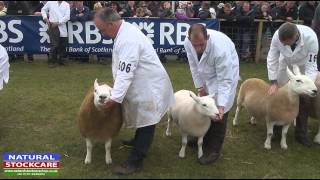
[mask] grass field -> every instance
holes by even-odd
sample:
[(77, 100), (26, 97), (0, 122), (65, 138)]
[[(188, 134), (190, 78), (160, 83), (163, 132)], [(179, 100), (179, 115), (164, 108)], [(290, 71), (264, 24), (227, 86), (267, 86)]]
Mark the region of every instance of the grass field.
[[(17, 153), (46, 153), (51, 152), (60, 154), (62, 166), (58, 178), (119, 178), (111, 174), (111, 168), (104, 163), (104, 144), (97, 144), (93, 151), (93, 160), (91, 165), (84, 165), (85, 151), (85, 142), (80, 136), (77, 124), (77, 113), (86, 92), (96, 77), (101, 81), (112, 82), (112, 77), (110, 64), (105, 65), (95, 64), (82, 64), (72, 63), (65, 67), (49, 69), (45, 62), (37, 62), (33, 64), (20, 62), (11, 64), (9, 84), (0, 93), (0, 155), (4, 152)], [(272, 143), (272, 150), (268, 151), (264, 150), (263, 145), (266, 135), (266, 129), (264, 121), (260, 121), (255, 127), (248, 124), (249, 118), (246, 112), (240, 113), (240, 126), (232, 127), (234, 108), (229, 116), (227, 134), (221, 158), (215, 164), (208, 166), (200, 166), (197, 161), (197, 152), (187, 147), (186, 159), (178, 159), (181, 141), (180, 136), (175, 126), (172, 137), (165, 137), (166, 116), (157, 127), (154, 141), (148, 157), (145, 161), (144, 171), (127, 178), (320, 178), (320, 145), (313, 145), (310, 149), (294, 142), (293, 127), (289, 129), (287, 141), (289, 149), (285, 151), (281, 150), (279, 140)], [(187, 64), (176, 62), (170, 62), (165, 65), (171, 78), (175, 91), (182, 89), (194, 89), (189, 68)], [(127, 157), (129, 149), (121, 148), (121, 140), (130, 138), (134, 135), (134, 131), (130, 129), (122, 129), (120, 135), (114, 139), (112, 147), (112, 157), (115, 164), (123, 162)], [(240, 72), (243, 79), (254, 77), (266, 79), (266, 64), (241, 64)], [(309, 120), (309, 137), (313, 138), (317, 131), (317, 121)], [(0, 173), (0, 178), (5, 178)]]

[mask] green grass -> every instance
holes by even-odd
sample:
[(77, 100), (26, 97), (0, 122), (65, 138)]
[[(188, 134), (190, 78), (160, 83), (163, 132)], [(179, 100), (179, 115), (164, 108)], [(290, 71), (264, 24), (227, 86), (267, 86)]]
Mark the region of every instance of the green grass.
[[(104, 65), (96, 64), (82, 64), (72, 63), (68, 66), (51, 69), (43, 62), (37, 62), (33, 64), (27, 64), (20, 62), (11, 64), (11, 75), (9, 83), (0, 94), (0, 155), (4, 152), (19, 153), (42, 153), (55, 152), (61, 155), (62, 168), (60, 169), (58, 178), (119, 178), (111, 174), (111, 168), (104, 163), (104, 144), (97, 144), (93, 151), (93, 160), (91, 165), (84, 165), (85, 151), (85, 142), (80, 136), (77, 124), (77, 113), (86, 92), (96, 77), (101, 81), (112, 82), (111, 64)], [(281, 150), (279, 140), (272, 143), (272, 150), (268, 151), (264, 150), (263, 145), (266, 135), (265, 123), (261, 121), (255, 126), (248, 125), (249, 117), (244, 110), (240, 115), (240, 125), (232, 128), (232, 119), (234, 115), (234, 108), (229, 115), (227, 135), (221, 157), (215, 164), (208, 166), (200, 166), (197, 161), (197, 152), (187, 147), (186, 159), (178, 159), (181, 141), (176, 127), (173, 128), (173, 137), (165, 137), (166, 123), (166, 117), (158, 124), (154, 141), (142, 172), (132, 175), (127, 178), (257, 178), (320, 178), (320, 146), (313, 145), (310, 149), (294, 142), (293, 127), (289, 129), (287, 141), (289, 148), (286, 152)], [(165, 65), (173, 84), (175, 91), (182, 89), (194, 89), (193, 83), (188, 65), (177, 62), (171, 62)], [(135, 132), (131, 129), (122, 129), (120, 135), (114, 139), (112, 146), (112, 157), (115, 164), (123, 162), (129, 153), (129, 149), (121, 148), (120, 140), (132, 138)], [(241, 64), (240, 72), (243, 79), (254, 77), (266, 79), (266, 64)], [(317, 121), (309, 120), (309, 135), (312, 139), (317, 131)], [(0, 178), (5, 178), (0, 173)]]

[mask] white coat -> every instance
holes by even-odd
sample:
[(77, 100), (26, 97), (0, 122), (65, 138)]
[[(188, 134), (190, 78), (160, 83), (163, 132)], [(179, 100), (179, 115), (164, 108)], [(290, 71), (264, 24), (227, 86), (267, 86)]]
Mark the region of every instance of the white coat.
[(278, 29), (273, 36), (269, 52), (268, 51), (267, 62), (268, 76), (269, 80), (277, 80), (279, 85), (282, 86), (288, 82), (288, 77), (286, 71), (287, 66), (291, 67), (292, 64), (297, 64), (300, 68), (302, 73), (304, 73), (310, 78), (315, 81), (318, 73), (317, 66), (318, 43), (317, 36), (313, 30), (309, 27), (302, 25), (297, 25), (300, 35), (300, 37), (295, 48), (292, 53), (291, 47), (287, 45), (285, 46), (280, 42), (278, 34)]
[(227, 112), (232, 108), (236, 94), (236, 90), (239, 78), (239, 59), (234, 44), (229, 37), (222, 33), (218, 31), (207, 29), (209, 37), (206, 48), (199, 62), (197, 54), (189, 39), (186, 38), (184, 46), (186, 50), (191, 72), (194, 82), (196, 88), (204, 87), (207, 93), (215, 96), (217, 106), (222, 106), (225, 108), (225, 112)]
[(0, 90), (4, 89), (3, 88), (3, 82), (8, 83), (9, 77), (9, 67), (10, 67), (8, 55), (6, 50), (1, 44), (0, 46)]
[(149, 39), (135, 26), (123, 20), (114, 42), (112, 58), (112, 68), (114, 84), (110, 99), (122, 104), (125, 123), (128, 128), (138, 128), (157, 124), (166, 113), (169, 108), (174, 104), (174, 95), (172, 85), (165, 69), (161, 63)]
[(62, 23), (58, 26), (60, 33), (60, 37), (68, 37), (67, 27), (66, 23), (70, 20), (70, 6), (66, 1), (62, 1), (60, 5), (58, 2), (59, 1), (48, 1), (41, 10), (41, 12), (43, 19), (47, 18), (49, 13), (49, 21), (51, 22), (58, 23)]

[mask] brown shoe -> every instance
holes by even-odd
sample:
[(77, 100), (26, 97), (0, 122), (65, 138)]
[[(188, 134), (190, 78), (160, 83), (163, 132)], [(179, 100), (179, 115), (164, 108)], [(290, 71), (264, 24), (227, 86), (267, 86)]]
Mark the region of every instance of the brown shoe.
[(140, 171), (142, 168), (142, 166), (138, 166), (132, 165), (127, 162), (119, 166), (114, 167), (112, 170), (113, 173), (117, 175), (127, 175)]
[(213, 152), (209, 154), (205, 154), (200, 158), (199, 159), (199, 163), (202, 165), (207, 165), (215, 162), (220, 156), (220, 154), (218, 153)]

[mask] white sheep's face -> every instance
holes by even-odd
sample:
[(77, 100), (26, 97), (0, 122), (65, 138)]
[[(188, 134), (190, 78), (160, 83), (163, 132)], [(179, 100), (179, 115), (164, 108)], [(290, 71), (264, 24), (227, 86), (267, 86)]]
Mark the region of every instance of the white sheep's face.
[(290, 81), (289, 86), (292, 90), (298, 94), (305, 95), (307, 95), (311, 97), (315, 97), (317, 94), (317, 88), (315, 84), (308, 76), (301, 74), (299, 67), (297, 65), (293, 65), (293, 73), (287, 66), (287, 73)]
[(97, 79), (96, 79), (94, 83), (94, 103), (97, 108), (99, 108), (103, 106), (104, 105), (104, 101), (110, 97), (111, 96), (111, 92), (112, 88), (109, 86), (105, 84), (101, 85), (99, 85)]
[(192, 94), (190, 94), (191, 98), (197, 103), (197, 107), (198, 111), (202, 114), (210, 117), (214, 117), (220, 114), (219, 113), (219, 112), (214, 99), (213, 96), (210, 95), (201, 97), (195, 96)]

